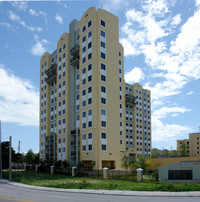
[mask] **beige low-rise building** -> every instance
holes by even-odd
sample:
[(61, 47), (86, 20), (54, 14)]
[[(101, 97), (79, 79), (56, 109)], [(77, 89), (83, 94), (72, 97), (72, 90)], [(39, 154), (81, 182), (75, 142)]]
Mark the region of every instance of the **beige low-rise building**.
[(187, 151), (189, 156), (191, 157), (200, 156), (200, 133), (190, 133), (189, 135), (189, 139), (179, 140), (177, 140), (177, 150), (179, 155), (181, 150), (183, 144), (187, 145), (186, 146)]

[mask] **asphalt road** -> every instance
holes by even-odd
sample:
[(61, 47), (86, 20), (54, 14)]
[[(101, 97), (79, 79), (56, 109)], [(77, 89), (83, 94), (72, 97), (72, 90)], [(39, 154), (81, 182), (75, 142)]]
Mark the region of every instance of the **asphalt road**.
[(0, 182), (0, 202), (11, 202), (15, 201), (30, 202), (59, 202), (63, 201), (68, 202), (124, 202), (122, 201), (131, 202), (149, 202), (153, 201), (154, 202), (189, 202), (187, 201), (194, 202), (198, 202), (200, 201), (200, 197), (181, 197), (173, 196), (169, 197), (163, 196), (141, 196), (127, 196), (120, 196), (119, 194), (111, 195), (102, 194), (86, 193), (61, 192), (53, 190), (49, 191), (45, 190), (40, 190), (21, 187), (18, 187)]

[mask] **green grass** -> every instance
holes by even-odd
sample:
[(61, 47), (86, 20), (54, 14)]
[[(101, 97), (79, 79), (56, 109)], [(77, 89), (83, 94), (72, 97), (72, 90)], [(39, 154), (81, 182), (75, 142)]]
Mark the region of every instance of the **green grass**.
[[(13, 181), (25, 184), (38, 186), (51, 187), (69, 189), (94, 189), (117, 190), (121, 190), (144, 191), (170, 191), (174, 192), (181, 191), (200, 191), (200, 184), (186, 184), (188, 183), (182, 184), (174, 183), (156, 182), (148, 180), (141, 182), (131, 182), (118, 180), (111, 180), (97, 179), (77, 177), (71, 177), (63, 175), (57, 174), (52, 175), (48, 173), (38, 173), (31, 171), (24, 172), (12, 172)], [(3, 179), (8, 179), (8, 173), (7, 171), (3, 173)]]

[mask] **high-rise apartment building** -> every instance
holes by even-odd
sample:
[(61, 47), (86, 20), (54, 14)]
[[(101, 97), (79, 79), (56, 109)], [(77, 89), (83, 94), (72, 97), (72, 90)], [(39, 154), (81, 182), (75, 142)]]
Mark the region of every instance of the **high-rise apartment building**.
[(126, 130), (126, 148), (131, 148), (133, 147), (137, 153), (137, 155), (142, 155), (146, 157), (150, 157), (151, 153), (151, 95), (149, 90), (145, 89), (138, 83), (136, 83), (132, 85), (126, 83), (125, 86), (125, 106), (126, 112), (125, 116)]
[[(40, 63), (40, 159), (65, 160), (69, 161), (71, 166), (77, 165), (81, 160), (85, 166), (91, 167), (94, 164), (96, 169), (101, 169), (105, 167), (121, 169), (121, 158), (127, 152), (134, 160), (136, 153), (134, 146), (138, 143), (134, 136), (136, 126), (134, 122), (135, 112), (132, 108), (137, 107), (135, 90), (134, 85), (130, 87), (133, 91), (132, 95), (125, 96), (124, 65), (123, 47), (119, 42), (119, 37), (118, 18), (109, 12), (91, 7), (85, 12), (80, 21), (75, 20), (70, 23), (69, 29), (69, 33), (64, 33), (58, 41), (56, 50), (51, 54), (47, 52), (43, 54)], [(126, 120), (125, 110), (127, 99), (130, 112), (132, 109), (132, 119)], [(145, 146), (150, 135), (143, 133), (137, 136), (142, 138), (143, 143), (138, 148)], [(139, 154), (150, 154), (148, 146), (141, 150), (139, 149)], [(130, 133), (126, 139), (126, 125), (127, 120), (130, 124)], [(144, 97), (148, 96), (149, 92), (144, 95), (145, 90), (142, 89), (142, 103), (144, 104)], [(147, 120), (148, 115), (142, 111), (143, 115)]]

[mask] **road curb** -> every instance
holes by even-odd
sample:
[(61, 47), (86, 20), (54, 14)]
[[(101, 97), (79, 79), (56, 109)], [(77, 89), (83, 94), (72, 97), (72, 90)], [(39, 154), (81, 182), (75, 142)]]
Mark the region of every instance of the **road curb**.
[(133, 196), (152, 197), (200, 197), (200, 191), (182, 192), (167, 192), (157, 191), (153, 192), (149, 191), (131, 191), (113, 190), (100, 190), (80, 189), (65, 189), (57, 188), (45, 187), (29, 185), (19, 183), (2, 179), (0, 179), (0, 183), (3, 183), (8, 184), (12, 186), (29, 189), (31, 189), (43, 191), (66, 192), (70, 193), (85, 194), (91, 194), (106, 195), (110, 195), (129, 196)]

